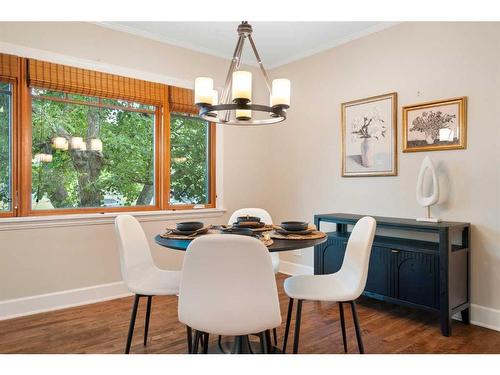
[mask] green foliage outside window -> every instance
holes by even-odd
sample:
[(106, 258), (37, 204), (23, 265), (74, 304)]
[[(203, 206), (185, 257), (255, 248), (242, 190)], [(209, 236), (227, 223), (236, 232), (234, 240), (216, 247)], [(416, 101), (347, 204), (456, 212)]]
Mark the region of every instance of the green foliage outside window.
[[(68, 103), (51, 100), (47, 97), (58, 97), (61, 93), (42, 90), (33, 90), (32, 111), (32, 155), (52, 153), (52, 162), (32, 161), (32, 209), (122, 206), (147, 205), (154, 204), (154, 142), (155, 114), (151, 113), (129, 111), (124, 105), (122, 109), (93, 106), (86, 103), (97, 102), (97, 99), (80, 95), (68, 95), (67, 99), (79, 101), (83, 104)], [(62, 137), (70, 141), (71, 137), (82, 137), (85, 143), (86, 150), (68, 148), (68, 150), (54, 149), (51, 144), (54, 137)], [(102, 151), (91, 150), (90, 140), (94, 138), (100, 139), (103, 146)], [(129, 104), (122, 101), (109, 101), (105, 105)], [(138, 104), (132, 108), (145, 109)]]
[(11, 88), (10, 84), (0, 82), (0, 211), (9, 211), (11, 206), (10, 202), (11, 198), (10, 176), (11, 172), (10, 165), (10, 145), (11, 101)]
[(177, 114), (171, 114), (171, 151), (170, 149), (171, 171), (170, 204), (209, 204), (209, 125), (206, 121), (196, 117)]

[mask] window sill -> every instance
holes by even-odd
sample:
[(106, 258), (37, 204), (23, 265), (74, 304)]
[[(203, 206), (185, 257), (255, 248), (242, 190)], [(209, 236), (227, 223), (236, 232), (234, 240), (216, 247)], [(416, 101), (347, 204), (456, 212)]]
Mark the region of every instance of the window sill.
[(148, 211), (87, 214), (55, 215), (6, 218), (0, 219), (0, 231), (28, 229), (79, 226), (112, 224), (117, 216), (121, 214), (130, 214), (137, 218), (140, 222), (165, 221), (175, 220), (188, 218), (191, 219), (197, 218), (198, 219), (220, 217), (227, 211), (225, 209), (215, 208), (207, 209), (176, 210), (162, 211)]

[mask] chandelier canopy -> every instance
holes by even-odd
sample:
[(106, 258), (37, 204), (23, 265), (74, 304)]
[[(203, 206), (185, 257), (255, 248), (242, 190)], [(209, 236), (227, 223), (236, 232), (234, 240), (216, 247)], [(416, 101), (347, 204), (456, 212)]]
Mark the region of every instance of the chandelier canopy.
[[(238, 27), (238, 39), (221, 97), (219, 102), (218, 90), (214, 90), (213, 79), (208, 77), (198, 77), (195, 81), (195, 103), (199, 108), (199, 116), (207, 121), (231, 125), (263, 125), (277, 123), (286, 120), (286, 111), (290, 105), (290, 81), (286, 79), (274, 79), (271, 84), (252, 37), (252, 27), (244, 20)], [(240, 70), (241, 59), (244, 43), (247, 38), (249, 41), (265, 81), (270, 98), (269, 105), (256, 104), (252, 103), (252, 72)], [(256, 118), (258, 112), (262, 118)]]

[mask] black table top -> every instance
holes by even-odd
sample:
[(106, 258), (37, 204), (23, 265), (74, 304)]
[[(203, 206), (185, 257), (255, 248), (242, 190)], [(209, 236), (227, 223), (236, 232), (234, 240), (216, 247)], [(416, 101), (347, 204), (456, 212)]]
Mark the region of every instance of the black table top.
[[(273, 239), (274, 243), (267, 249), (271, 252), (276, 252), (296, 250), (315, 246), (320, 244), (326, 241), (328, 237), (324, 236), (326, 237), (320, 239), (302, 240), (289, 240)], [(192, 240), (186, 240), (170, 239), (164, 238), (157, 234), (154, 239), (158, 245), (172, 249), (185, 251)]]

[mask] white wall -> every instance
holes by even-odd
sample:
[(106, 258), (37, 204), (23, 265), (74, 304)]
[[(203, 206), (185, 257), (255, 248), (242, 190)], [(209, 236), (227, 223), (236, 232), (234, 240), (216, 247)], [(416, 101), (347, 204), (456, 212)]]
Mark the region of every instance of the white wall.
[[(285, 126), (273, 127), (268, 147), (273, 169), (274, 198), (270, 209), (278, 220), (295, 218), (309, 220), (317, 213), (343, 212), (402, 217), (419, 217), (426, 213), (415, 201), (415, 188), (418, 169), (424, 156), (429, 155), (437, 165), (445, 193), (445, 200), (432, 211), (445, 220), (466, 221), (472, 222), (472, 303), (500, 310), (500, 173), (499, 141), (500, 135), (500, 23), (404, 23), (377, 33), (271, 71), (273, 77), (286, 77), (292, 80), (292, 108)], [(394, 91), (398, 92), (398, 177), (374, 177), (342, 178), (340, 157), (340, 103)], [(466, 150), (412, 153), (401, 153), (402, 120), (400, 108), (404, 105), (459, 96), (468, 96), (468, 144)], [(282, 259), (313, 266), (313, 255), (310, 249), (301, 256), (286, 254)]]
[[(86, 23), (22, 23), (0, 22), (0, 52), (10, 53), (64, 63), (187, 87), (192, 87), (195, 77), (208, 74), (214, 77), (216, 85), (223, 86), (229, 61)], [(96, 225), (15, 230), (0, 230), (0, 302), (7, 300), (121, 281), (113, 224)], [(260, 168), (264, 155), (254, 152), (259, 149), (265, 129), (240, 129), (218, 126), (217, 133), (223, 133), (223, 145), (218, 150), (218, 173), (222, 173), (222, 179), (217, 188), (217, 194), (223, 197), (223, 207), (229, 212), (244, 205), (266, 206), (267, 192), (264, 186), (253, 182), (265, 178), (266, 168)], [(182, 261), (182, 253), (163, 248), (153, 243), (152, 238), (163, 230), (167, 221), (148, 221), (142, 223), (152, 246), (155, 259), (161, 267), (179, 269)], [(222, 217), (206, 219), (206, 223), (223, 222), (229, 219), (227, 215)]]

